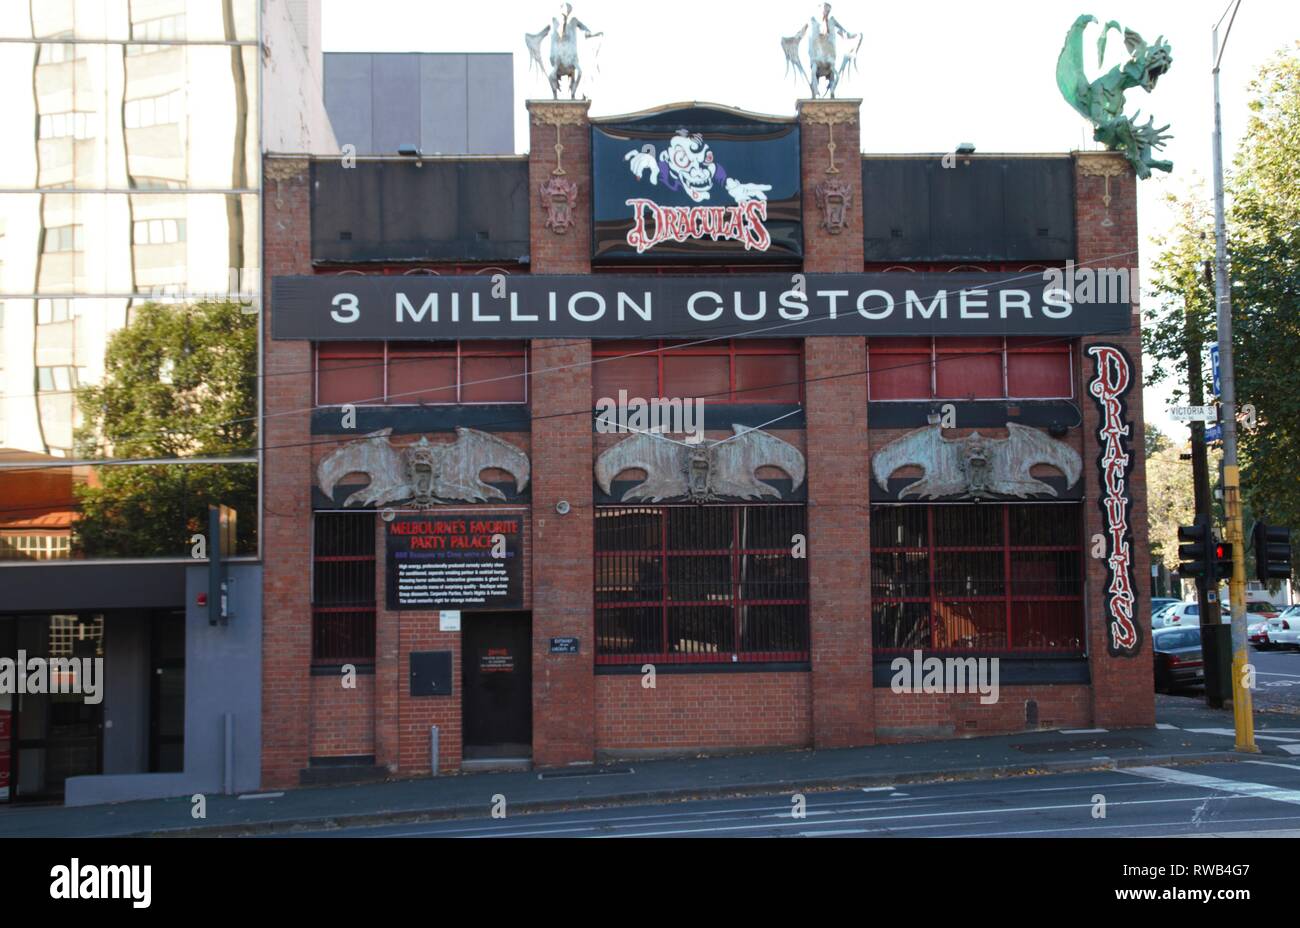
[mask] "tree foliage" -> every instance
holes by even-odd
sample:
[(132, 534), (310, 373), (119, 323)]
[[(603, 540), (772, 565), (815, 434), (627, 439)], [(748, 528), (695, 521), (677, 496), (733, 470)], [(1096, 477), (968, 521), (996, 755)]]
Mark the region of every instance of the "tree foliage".
[[(204, 302), (180, 306), (148, 303), (133, 309), (130, 323), (110, 337), (105, 356), (105, 372), (101, 384), (78, 390), (78, 405), (84, 419), (77, 432), (77, 455), (86, 458), (109, 457), (118, 459), (245, 455), (253, 453), (258, 437), (256, 399), (258, 317), (242, 313), (237, 303)], [(257, 503), (257, 465), (150, 465), (99, 467), (97, 480), (77, 488), (81, 509), (73, 540), (79, 553), (94, 557), (173, 556), (189, 553), (191, 535), (206, 530), (208, 503), (232, 505), (238, 512), (239, 549), (247, 550), (255, 539)]]
[[(1251, 119), (1224, 186), (1230, 203), (1227, 219), (1233, 322), (1236, 399), (1239, 409), (1249, 403), (1256, 409), (1257, 428), (1238, 427), (1244, 505), (1267, 522), (1300, 527), (1300, 364), (1300, 221), (1300, 56), (1294, 48), (1277, 53), (1262, 69), (1252, 85)], [(1145, 312), (1144, 353), (1150, 358), (1146, 383), (1186, 384), (1188, 338), (1200, 339), (1206, 348), (1218, 338), (1213, 287), (1204, 267), (1214, 254), (1213, 204), (1203, 184), (1176, 201), (1181, 216), (1172, 231), (1155, 241), (1160, 251), (1154, 263), (1153, 289), (1157, 304)], [(1206, 400), (1209, 396), (1208, 360), (1201, 358), (1206, 371)], [(1149, 487), (1152, 501), (1158, 495), (1155, 486)]]

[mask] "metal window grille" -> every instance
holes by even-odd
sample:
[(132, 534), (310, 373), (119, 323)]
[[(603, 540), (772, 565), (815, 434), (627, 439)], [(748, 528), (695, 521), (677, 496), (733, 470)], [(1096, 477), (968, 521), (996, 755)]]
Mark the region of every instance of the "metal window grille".
[[(615, 395), (610, 383), (620, 380), (619, 358), (651, 359), (658, 368), (654, 376), (656, 396), (695, 396), (699, 391), (686, 388), (665, 365), (689, 357), (689, 368), (698, 377), (703, 370), (709, 371), (718, 384), (702, 398), (715, 403), (746, 403), (803, 402), (803, 345), (801, 339), (729, 339), (678, 342), (670, 340), (593, 341), (593, 389)], [(765, 369), (754, 366), (762, 361), (769, 363)]]
[(758, 505), (597, 507), (595, 523), (595, 564), (596, 662), (601, 664), (656, 663), (803, 661), (809, 660), (808, 586), (807, 559), (793, 557), (794, 536), (806, 534), (806, 511), (804, 505)]
[(1084, 653), (1082, 524), (1079, 504), (1031, 505), (981, 504), (937, 506), (909, 505), (873, 506), (870, 515), (873, 649), (880, 655), (917, 649), (941, 651)]
[(375, 654), (376, 579), (374, 514), (370, 512), (358, 513), (322, 513), (315, 514), (313, 548), (312, 662), (330, 664), (360, 661), (373, 661)]

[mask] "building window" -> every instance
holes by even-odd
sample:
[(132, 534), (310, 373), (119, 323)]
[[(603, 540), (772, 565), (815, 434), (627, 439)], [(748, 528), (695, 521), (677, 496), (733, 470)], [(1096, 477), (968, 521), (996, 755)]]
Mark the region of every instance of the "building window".
[(993, 504), (929, 505), (872, 506), (870, 518), (873, 640), (877, 655), (913, 650), (1084, 653), (1082, 528), (1079, 504)]
[(314, 663), (327, 664), (374, 661), (376, 603), (374, 514), (370, 512), (356, 513), (315, 513), (314, 521), (312, 598), (312, 659)]
[[(144, 41), (175, 40), (184, 39), (186, 34), (186, 14), (176, 14), (133, 23), (131, 27), (131, 36), (133, 43)], [(127, 43), (124, 47), (126, 58), (158, 52), (175, 46), (169, 45)]]
[(164, 95), (130, 100), (126, 101), (124, 107), (124, 124), (127, 129), (145, 128), (153, 126), (179, 123), (184, 116), (184, 94), (178, 90)]
[(186, 241), (186, 219), (151, 219), (149, 220), (138, 220), (133, 223), (133, 243), (137, 245), (147, 245), (172, 244)]
[(71, 318), (72, 314), (71, 305), (72, 301), (66, 298), (40, 298), (37, 302), (37, 322), (42, 325), (63, 322)]
[(923, 338), (875, 338), (868, 340), (869, 398), (874, 401), (950, 399), (959, 400), (996, 399), (1060, 399), (1073, 397), (1073, 355), (1071, 342), (1032, 337), (971, 337)]
[(43, 114), (39, 117), (38, 132), (39, 139), (75, 138), (80, 140), (98, 137), (99, 117), (95, 112), (70, 112)]
[(46, 253), (66, 253), (79, 252), (83, 250), (82, 225), (66, 225), (64, 226), (50, 227), (44, 230), (42, 242), (42, 250)]
[(41, 41), (38, 64), (57, 64), (86, 58), (87, 53), (84, 45), (72, 42), (57, 42), (61, 39), (72, 39), (74, 35), (73, 31), (69, 30), (52, 36), (41, 37)]
[(67, 393), (79, 387), (78, 373), (85, 368), (66, 366), (40, 366), (36, 368), (38, 393), (52, 392)]
[(593, 399), (618, 396), (619, 390), (626, 390), (630, 397), (701, 398), (720, 403), (799, 403), (802, 398), (802, 341), (798, 339), (721, 339), (701, 344), (663, 340), (617, 341), (593, 341)]
[(605, 664), (808, 661), (809, 640), (807, 559), (792, 557), (792, 536), (805, 533), (806, 511), (804, 505), (762, 505), (597, 507), (595, 523), (595, 565), (596, 663)]
[(0, 560), (38, 560), (65, 559), (70, 557), (70, 535), (0, 535)]
[(523, 341), (468, 341), (404, 342), (329, 342), (317, 344), (317, 405), (422, 405), (527, 402), (527, 351)]

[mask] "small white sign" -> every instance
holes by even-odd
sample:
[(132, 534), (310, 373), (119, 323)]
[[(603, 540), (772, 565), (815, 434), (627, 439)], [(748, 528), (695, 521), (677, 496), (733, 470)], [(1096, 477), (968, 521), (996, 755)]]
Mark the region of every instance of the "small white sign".
[(1170, 418), (1176, 421), (1190, 422), (1192, 421), (1217, 422), (1217, 407), (1210, 405), (1200, 406), (1175, 406), (1169, 407), (1168, 411)]
[(439, 625), (440, 631), (452, 631), (459, 632), (461, 629), (461, 612), (458, 610), (441, 610), (439, 613)]

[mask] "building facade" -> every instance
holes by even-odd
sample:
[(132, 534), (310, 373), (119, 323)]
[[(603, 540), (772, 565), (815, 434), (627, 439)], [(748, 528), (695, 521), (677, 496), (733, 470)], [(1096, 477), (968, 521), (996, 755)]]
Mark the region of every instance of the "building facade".
[[(1148, 577), (1137, 290), (1119, 288), (1138, 264), (1134, 176), (1118, 154), (861, 156), (859, 101), (800, 101), (793, 117), (768, 117), (699, 103), (592, 120), (584, 102), (529, 101), (529, 156), (338, 159), (268, 158), (265, 164), (265, 394), (262, 786), (335, 778), (443, 773), (507, 763), (557, 767), (646, 754), (855, 745), (1049, 728), (1146, 726), (1155, 722), (1143, 591)], [(954, 687), (953, 667), (996, 667), (996, 692)]]
[[(262, 144), (279, 151), (337, 151), (321, 101), (317, 4), (251, 0), (26, 0), (0, 5), (0, 116), (8, 151), (0, 166), (0, 660), (85, 658), (103, 661), (103, 693), (93, 702), (74, 692), (0, 692), (0, 800), (65, 798), (70, 803), (250, 787), (258, 782), (260, 724), (259, 403), (260, 185)], [(207, 621), (207, 552), (193, 541), (205, 534), (208, 505), (227, 505), (236, 516), (237, 536), (228, 547), (232, 625)]]

